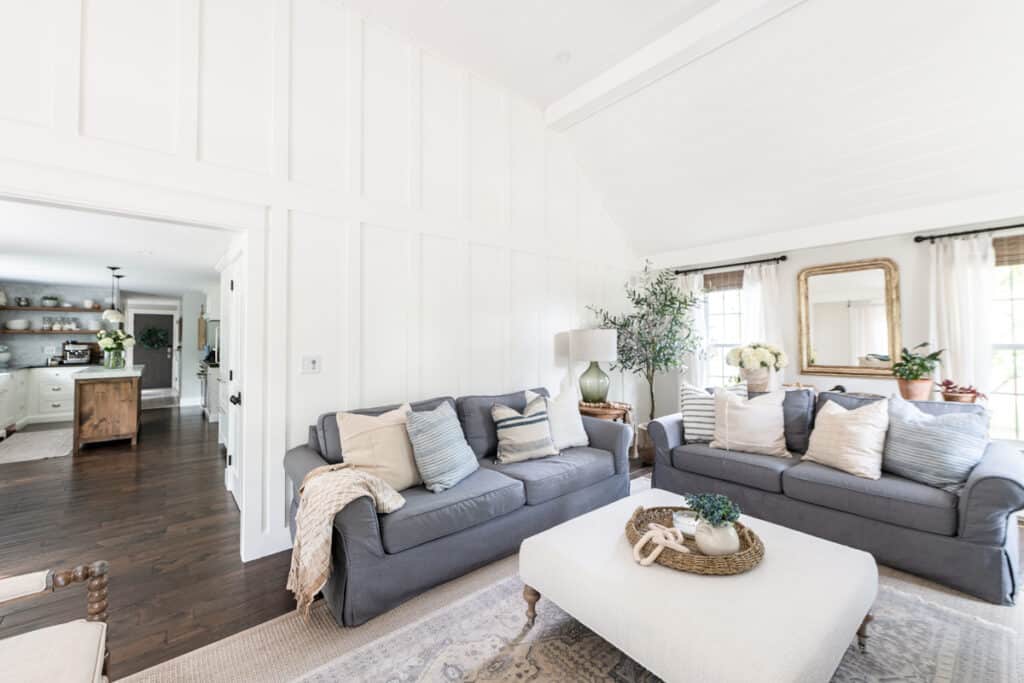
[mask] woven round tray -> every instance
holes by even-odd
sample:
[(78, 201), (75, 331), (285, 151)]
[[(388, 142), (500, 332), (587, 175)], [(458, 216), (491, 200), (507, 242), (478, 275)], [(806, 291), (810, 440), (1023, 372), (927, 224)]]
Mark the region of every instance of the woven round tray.
[[(665, 547), (654, 562), (676, 570), (705, 575), (731, 575), (743, 573), (757, 566), (764, 557), (765, 549), (763, 542), (752, 530), (737, 522), (734, 524), (740, 540), (740, 551), (730, 555), (710, 556), (702, 554), (697, 547), (695, 540), (690, 537), (685, 537), (684, 544), (692, 552), (684, 553)], [(634, 546), (647, 531), (649, 523), (655, 523), (667, 527), (673, 527), (673, 512), (690, 510), (684, 507), (658, 507), (648, 508), (638, 507), (626, 525), (625, 531), (630, 544)], [(642, 554), (647, 555), (653, 548), (649, 542), (642, 549)]]

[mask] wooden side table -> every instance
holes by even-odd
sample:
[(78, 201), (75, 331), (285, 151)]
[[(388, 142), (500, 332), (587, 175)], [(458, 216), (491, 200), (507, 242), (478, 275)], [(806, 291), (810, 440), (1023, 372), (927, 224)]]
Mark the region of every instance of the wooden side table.
[[(634, 427), (632, 413), (632, 405), (625, 403), (610, 402), (598, 403), (590, 403), (579, 401), (579, 410), (582, 415), (612, 421), (619, 421)], [(631, 457), (636, 458), (638, 441), (635, 432), (631, 450)]]

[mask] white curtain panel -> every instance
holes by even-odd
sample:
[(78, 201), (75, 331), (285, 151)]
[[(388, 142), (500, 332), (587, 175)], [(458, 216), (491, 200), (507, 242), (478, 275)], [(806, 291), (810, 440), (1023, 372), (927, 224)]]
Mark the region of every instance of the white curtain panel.
[[(703, 303), (694, 311), (695, 332), (701, 340), (699, 350), (695, 353), (686, 354), (683, 361), (686, 367), (680, 374), (680, 389), (685, 382), (704, 389), (707, 385), (707, 334), (705, 313)], [(701, 272), (678, 276), (679, 287), (683, 294), (692, 294), (702, 302), (704, 297), (704, 278)]]
[(782, 346), (782, 333), (778, 320), (777, 310), (773, 308), (780, 300), (780, 294), (777, 263), (749, 265), (745, 267), (741, 295), (741, 307), (742, 313), (741, 326), (742, 342), (745, 344), (761, 342)]
[[(991, 234), (983, 234), (971, 237), (937, 240), (930, 245), (930, 308), (929, 341), (932, 349), (945, 349), (938, 373), (938, 380), (949, 379), (959, 384), (974, 385), (984, 392), (991, 390), (992, 335), (991, 331), (993, 308), (992, 302), (995, 270), (995, 257)], [(913, 346), (917, 340), (904, 340), (905, 346)]]

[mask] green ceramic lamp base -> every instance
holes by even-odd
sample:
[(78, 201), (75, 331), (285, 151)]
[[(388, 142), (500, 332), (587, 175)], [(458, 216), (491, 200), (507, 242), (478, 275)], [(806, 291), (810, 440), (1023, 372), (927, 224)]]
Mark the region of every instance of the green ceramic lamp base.
[(589, 403), (601, 403), (606, 402), (610, 385), (610, 378), (600, 367), (597, 361), (592, 361), (587, 369), (580, 377), (579, 383), (581, 392), (582, 400)]

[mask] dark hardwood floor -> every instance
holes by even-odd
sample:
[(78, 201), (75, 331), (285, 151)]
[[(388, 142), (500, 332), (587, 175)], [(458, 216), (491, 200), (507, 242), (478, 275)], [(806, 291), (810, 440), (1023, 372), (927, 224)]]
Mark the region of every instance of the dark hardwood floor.
[[(51, 568), (64, 568), (101, 559), (110, 562), (109, 609), (110, 674), (114, 680), (291, 611), (295, 605), (285, 586), (290, 556), (287, 551), (243, 565), (239, 555), (239, 513), (223, 484), (223, 460), (217, 445), (216, 426), (205, 423), (198, 408), (146, 410), (137, 451), (120, 444), (88, 448), (81, 456), (0, 465), (0, 577)], [(79, 586), (0, 607), (0, 638), (85, 616), (86, 591)]]

